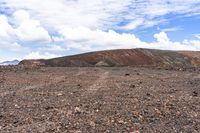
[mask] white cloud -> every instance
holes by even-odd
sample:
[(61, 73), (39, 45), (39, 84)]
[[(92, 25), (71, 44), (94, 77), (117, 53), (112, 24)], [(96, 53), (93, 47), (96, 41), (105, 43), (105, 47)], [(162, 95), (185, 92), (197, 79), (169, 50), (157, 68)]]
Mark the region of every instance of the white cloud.
[(142, 42), (140, 39), (136, 38), (134, 34), (125, 34), (127, 33), (120, 34), (112, 30), (110, 30), (107, 32), (105, 32), (101, 30), (90, 30), (90, 29), (85, 27), (81, 27), (73, 28), (66, 27), (62, 29), (59, 32), (64, 38), (67, 43), (67, 46), (70, 48), (75, 48), (85, 50), (92, 50), (107, 49), (126, 48), (142, 47), (146, 46), (147, 48), (147, 43)]
[(5, 15), (1, 15), (0, 18), (0, 26), (1, 24), (0, 33), (0, 40), (2, 44), (2, 42), (5, 44), (17, 43), (17, 40), (24, 41), (31, 41), (36, 42), (34, 41), (45, 42), (50, 42), (51, 40), (47, 30), (46, 30), (40, 25), (40, 21), (31, 19), (28, 13), (29, 12), (27, 12), (23, 10), (19, 10), (14, 13), (14, 21), (15, 19), (16, 26), (9, 24), (8, 19)]
[(195, 37), (199, 39), (200, 39), (200, 34), (196, 34)]
[(47, 52), (43, 53), (41, 53), (37, 51), (38, 52), (32, 52), (25, 56), (24, 59), (46, 59), (58, 57), (61, 55), (52, 54)]
[(170, 28), (166, 28), (161, 30), (161, 31), (166, 32), (172, 32), (182, 30), (182, 28), (180, 27), (172, 27)]
[(87, 27), (91, 29), (109, 29), (115, 27), (119, 27), (118, 23), (126, 21), (131, 22), (126, 25), (121, 25), (126, 29), (132, 29), (136, 28), (141, 25), (152, 26), (157, 25), (163, 23), (163, 21), (160, 21), (164, 15), (171, 13), (175, 14), (190, 15), (197, 15), (200, 11), (200, 7), (196, 5), (200, 3), (200, 0), (188, 0), (183, 2), (182, 0), (160, 0), (162, 1), (156, 0), (117, 0), (119, 1), (113, 0), (41, 0), (28, 0), (30, 1), (24, 0), (3, 0), (6, 4), (6, 6), (16, 9), (26, 9), (30, 12), (33, 17), (38, 19), (42, 21), (42, 23), (49, 27), (55, 30), (63, 26), (68, 26), (73, 28), (78, 26)]
[[(40, 25), (39, 21), (35, 20), (32, 20), (29, 15), (26, 11), (21, 10), (15, 12), (14, 15), (15, 16), (13, 20), (17, 20), (16, 21), (12, 21), (12, 25), (11, 23), (9, 23), (8, 17), (4, 15), (0, 15), (0, 48), (1, 54), (0, 52), (1, 58), (1, 60), (17, 59), (20, 59), (21, 55), (29, 52), (32, 51), (32, 46), (30, 45), (29, 47), (29, 42), (31, 41), (36, 42), (34, 41), (38, 41), (41, 43), (46, 41), (50, 41), (50, 36), (49, 36), (47, 31)], [(25, 42), (25, 46), (20, 45), (21, 41)], [(7, 52), (7, 56), (5, 55)], [(55, 46), (54, 49), (56, 48)]]
[(25, 57), (30, 58), (47, 58), (56, 57), (55, 53), (68, 51), (70, 49), (74, 49), (77, 51), (86, 51), (110, 49), (125, 48), (151, 48), (175, 50), (200, 50), (199, 43), (199, 34), (196, 40), (186, 40), (182, 42), (174, 42), (170, 40), (166, 32), (178, 30), (175, 28), (170, 28), (161, 30), (162, 32), (155, 34), (154, 37), (156, 41), (149, 43), (142, 41), (133, 34), (129, 33), (117, 33), (118, 30), (126, 32), (139, 28), (143, 28), (152, 27), (156, 25), (167, 23), (171, 19), (166, 17), (167, 14), (175, 14), (185, 16), (199, 15), (200, 9), (200, 0), (188, 0), (183, 2), (182, 0), (139, 0), (92, 0), (16, 0), (1, 0), (6, 4), (0, 5), (10, 10), (10, 16), (0, 15), (0, 50), (4, 49), (7, 50), (17, 50), (25, 51), (24, 48), (29, 49), (30, 54)]
[[(131, 0), (116, 1), (114, 0), (60, 0), (28, 0), (30, 1), (22, 0), (5, 0), (6, 5), (12, 8), (18, 9), (22, 9), (26, 7), (33, 17), (38, 19), (42, 21), (43, 24), (52, 28), (56, 29), (58, 28), (66, 25), (71, 27), (84, 26), (82, 27), (98, 28), (103, 27), (106, 25), (113, 25), (113, 22), (117, 19), (121, 19), (121, 17), (120, 13), (123, 12), (131, 1)], [(119, 18), (116, 18), (117, 14), (119, 15)]]
[[(4, 62), (5, 61), (10, 61), (17, 60), (21, 61), (22, 59), (23, 58), (19, 58), (15, 56), (16, 57), (11, 57), (4, 55), (0, 57), (4, 57), (2, 58), (0, 58), (0, 63)], [(1, 49), (0, 51), (1, 53)]]
[(12, 26), (8, 23), (8, 20), (6, 16), (2, 15), (0, 15), (0, 27), (1, 25), (0, 32), (0, 49), (5, 49), (3, 50), (7, 49), (11, 51), (18, 51), (21, 50), (19, 49), (24, 50), (21, 46), (21, 45), (16, 42), (15, 41), (15, 31)]
[(137, 28), (137, 27), (142, 25), (144, 23), (144, 19), (140, 18), (141, 19), (136, 19), (136, 20), (131, 22), (126, 25), (121, 27), (121, 29), (129, 30)]
[(167, 45), (170, 41), (166, 33), (165, 32), (161, 32), (159, 33), (154, 35), (154, 38), (156, 38), (158, 43), (165, 43), (163, 44), (167, 43)]
[(166, 32), (161, 32), (154, 35), (154, 37), (156, 40), (155, 42), (149, 43), (142, 41), (133, 34), (128, 34), (126, 33), (120, 34), (112, 30), (110, 30), (106, 32), (99, 30), (91, 30), (88, 28), (81, 27), (75, 28), (66, 28), (68, 27), (64, 28), (59, 32), (63, 37), (67, 43), (67, 47), (70, 48), (79, 49), (87, 51), (99, 50), (110, 49), (117, 49), (138, 48), (144, 48), (161, 49), (166, 50), (164, 49), (173, 50), (199, 50), (200, 47), (197, 47), (197, 42), (199, 42), (198, 40), (194, 40), (186, 43), (187, 42), (174, 42), (170, 40)]
[(53, 44), (54, 45), (49, 45), (45, 47), (41, 48), (38, 49), (43, 52), (47, 51), (52, 52), (62, 52), (64, 51), (67, 52), (65, 51), (70, 50), (66, 48), (59, 45)]
[(154, 37), (157, 41), (149, 44), (150, 45), (154, 46), (152, 47), (156, 49), (171, 50), (199, 50), (199, 46), (198, 48), (195, 44), (188, 41), (178, 42), (174, 42), (170, 41), (169, 37), (168, 36), (165, 32), (162, 32), (155, 34)]
[(14, 12), (13, 17), (14, 15), (14, 19), (15, 19), (17, 24), (19, 25), (25, 21), (29, 20), (30, 19), (30, 15), (24, 10), (16, 10), (18, 11)]
[(14, 13), (14, 17), (16, 21), (19, 26), (16, 29), (16, 34), (18, 38), (22, 41), (30, 41), (49, 42), (51, 41), (50, 35), (49, 35), (47, 30), (46, 30), (41, 26), (40, 21), (31, 19), (28, 13), (24, 10), (19, 10)]
[(6, 16), (4, 15), (0, 15), (0, 26), (1, 24), (0, 33), (0, 39), (3, 40), (7, 40), (11, 39), (10, 36), (12, 36), (13, 32), (13, 28), (11, 26), (8, 22), (8, 20)]
[(55, 42), (60, 42), (64, 41), (64, 38), (59, 36), (52, 36), (52, 41)]

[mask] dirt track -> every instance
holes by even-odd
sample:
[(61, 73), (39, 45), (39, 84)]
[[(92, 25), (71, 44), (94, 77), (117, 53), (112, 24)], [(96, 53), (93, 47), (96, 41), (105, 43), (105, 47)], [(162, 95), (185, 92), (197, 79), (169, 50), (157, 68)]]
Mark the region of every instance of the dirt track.
[(96, 133), (167, 133), (200, 133), (200, 72), (164, 70), (141, 68), (131, 68), (126, 67), (122, 68), (49, 68), (27, 69), (0, 69), (0, 133)]

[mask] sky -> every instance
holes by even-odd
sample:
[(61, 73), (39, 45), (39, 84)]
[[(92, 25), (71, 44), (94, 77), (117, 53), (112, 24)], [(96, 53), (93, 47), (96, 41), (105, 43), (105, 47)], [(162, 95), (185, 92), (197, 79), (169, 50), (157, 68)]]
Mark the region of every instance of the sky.
[(0, 0), (0, 62), (9, 60), (36, 59), (44, 58), (45, 59), (68, 55), (76, 54), (93, 51), (116, 49), (145, 48), (167, 50), (185, 50), (200, 51), (200, 0), (116, 0)]

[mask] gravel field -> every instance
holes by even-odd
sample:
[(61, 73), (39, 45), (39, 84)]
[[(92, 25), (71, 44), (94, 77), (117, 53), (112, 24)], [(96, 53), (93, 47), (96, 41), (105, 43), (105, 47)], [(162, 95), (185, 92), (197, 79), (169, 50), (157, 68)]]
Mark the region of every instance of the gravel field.
[(200, 133), (200, 71), (182, 71), (158, 69), (138, 67), (127, 67), (91, 68), (86, 67), (84, 68), (73, 67), (69, 68), (55, 68), (46, 67), (36, 68), (0, 68), (0, 133)]

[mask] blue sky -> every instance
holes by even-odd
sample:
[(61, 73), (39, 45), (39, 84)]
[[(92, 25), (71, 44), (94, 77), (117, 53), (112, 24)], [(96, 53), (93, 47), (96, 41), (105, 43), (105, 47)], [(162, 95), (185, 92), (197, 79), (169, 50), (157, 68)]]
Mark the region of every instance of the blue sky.
[(51, 58), (61, 56), (93, 51), (115, 49), (138, 48), (146, 48), (172, 50), (189, 50), (200, 51), (200, 0), (189, 0), (185, 1), (179, 0), (117, 0), (41, 0), (1, 0), (0, 5), (0, 61), (19, 59), (19, 60), (26, 59)]

